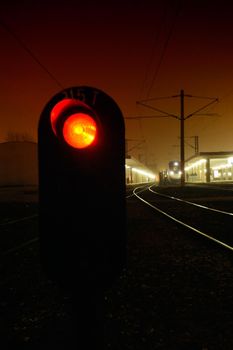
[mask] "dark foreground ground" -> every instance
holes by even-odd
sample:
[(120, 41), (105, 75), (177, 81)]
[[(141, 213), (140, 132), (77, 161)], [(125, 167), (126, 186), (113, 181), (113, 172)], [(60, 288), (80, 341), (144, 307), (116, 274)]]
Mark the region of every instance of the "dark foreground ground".
[[(154, 350), (158, 349), (167, 350), (179, 349), (192, 350), (233, 350), (233, 255), (216, 247), (179, 228), (152, 211), (145, 208), (135, 199), (128, 198), (127, 207), (128, 262), (126, 268), (111, 288), (107, 289), (103, 295), (103, 320), (99, 325), (103, 332), (103, 349), (116, 350)], [(73, 338), (71, 310), (73, 306), (70, 296), (60, 290), (58, 286), (48, 280), (41, 269), (39, 257), (39, 245), (37, 241), (1, 259), (0, 306), (0, 349), (69, 349), (76, 348), (85, 349), (85, 344), (79, 347), (71, 346)], [(29, 238), (37, 237), (37, 219), (35, 218), (29, 222), (1, 227), (1, 241), (3, 246), (6, 235), (25, 236)], [(13, 207), (15, 211), (32, 213), (37, 211), (37, 203), (19, 203)], [(1, 203), (1, 213), (6, 209), (6, 204)], [(87, 334), (91, 324), (86, 323)], [(73, 278), (79, 283), (78, 275)]]

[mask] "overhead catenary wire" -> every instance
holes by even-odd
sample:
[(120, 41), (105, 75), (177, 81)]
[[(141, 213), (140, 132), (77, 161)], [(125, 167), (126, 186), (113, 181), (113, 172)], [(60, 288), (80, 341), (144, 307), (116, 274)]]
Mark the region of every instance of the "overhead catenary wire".
[[(159, 38), (161, 34), (163, 25), (167, 15), (167, 7), (165, 7), (162, 14), (161, 19), (158, 30), (156, 32), (152, 46), (152, 48), (150, 56), (148, 61), (146, 65), (146, 69), (144, 77), (141, 88), (141, 94), (143, 94), (146, 84), (147, 81), (149, 76), (149, 72), (152, 66), (157, 45), (158, 45)], [(141, 95), (140, 98), (138, 99), (141, 99)]]
[(181, 11), (182, 5), (182, 1), (178, 2), (175, 12), (175, 15), (172, 23), (168, 32), (168, 34), (165, 40), (161, 55), (154, 73), (152, 77), (152, 79), (151, 83), (147, 92), (147, 98), (149, 97), (152, 89), (154, 85), (155, 81), (157, 77), (161, 66), (163, 62), (168, 45), (173, 33), (178, 17)]
[(51, 72), (38, 58), (30, 48), (26, 44), (20, 37), (20, 36), (16, 34), (10, 26), (0, 18), (0, 24), (4, 30), (8, 32), (19, 44), (31, 57), (47, 74), (59, 87), (60, 88), (64, 89), (64, 87), (55, 76)]

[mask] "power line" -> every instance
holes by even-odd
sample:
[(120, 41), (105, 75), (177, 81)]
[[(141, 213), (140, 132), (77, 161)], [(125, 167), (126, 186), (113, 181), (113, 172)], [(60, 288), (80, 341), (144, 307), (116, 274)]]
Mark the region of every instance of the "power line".
[(158, 43), (158, 41), (162, 31), (162, 27), (167, 15), (167, 10), (168, 9), (164, 8), (164, 11), (161, 18), (161, 22), (160, 23), (159, 28), (156, 33), (152, 47), (152, 49), (150, 57), (147, 63), (144, 80), (143, 81), (141, 90), (141, 94), (143, 93), (146, 83), (146, 82), (148, 79), (149, 71), (152, 65), (153, 60), (155, 52), (156, 47)]
[(176, 21), (180, 13), (181, 9), (181, 2), (179, 2), (177, 7), (176, 10), (174, 19), (169, 31), (163, 47), (162, 53), (159, 60), (157, 67), (154, 74), (152, 78), (152, 81), (150, 85), (147, 93), (147, 97), (149, 97), (151, 90), (157, 77), (161, 66), (170, 40), (172, 35), (172, 33), (175, 27)]
[(32, 58), (49, 76), (60, 88), (64, 89), (63, 85), (58, 81), (58, 80), (48, 69), (37, 57), (32, 51), (18, 35), (1, 19), (0, 20), (0, 25), (17, 41), (20, 45)]

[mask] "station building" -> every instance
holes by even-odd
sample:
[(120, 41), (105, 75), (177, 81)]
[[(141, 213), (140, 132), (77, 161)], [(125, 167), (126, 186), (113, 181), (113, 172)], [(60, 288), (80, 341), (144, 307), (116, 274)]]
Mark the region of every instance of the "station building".
[(216, 182), (229, 181), (229, 182), (233, 181), (233, 151), (223, 151), (219, 152), (201, 152), (191, 157), (185, 161), (185, 181), (191, 183), (205, 183)]
[(143, 183), (151, 182), (156, 180), (156, 175), (146, 166), (135, 158), (129, 155), (127, 155), (125, 160), (126, 180), (126, 184), (130, 184)]

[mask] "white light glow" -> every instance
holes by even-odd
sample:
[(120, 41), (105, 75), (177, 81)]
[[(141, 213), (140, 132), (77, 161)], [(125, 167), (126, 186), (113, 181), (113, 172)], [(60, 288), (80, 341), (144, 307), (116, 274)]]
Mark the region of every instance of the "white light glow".
[(185, 171), (187, 171), (194, 168), (199, 166), (207, 162), (207, 160), (203, 158), (204, 159), (201, 159), (193, 163), (189, 166), (188, 165), (185, 169)]
[(151, 179), (155, 179), (155, 175), (151, 173), (147, 172), (137, 168), (132, 168), (132, 171), (147, 177)]

